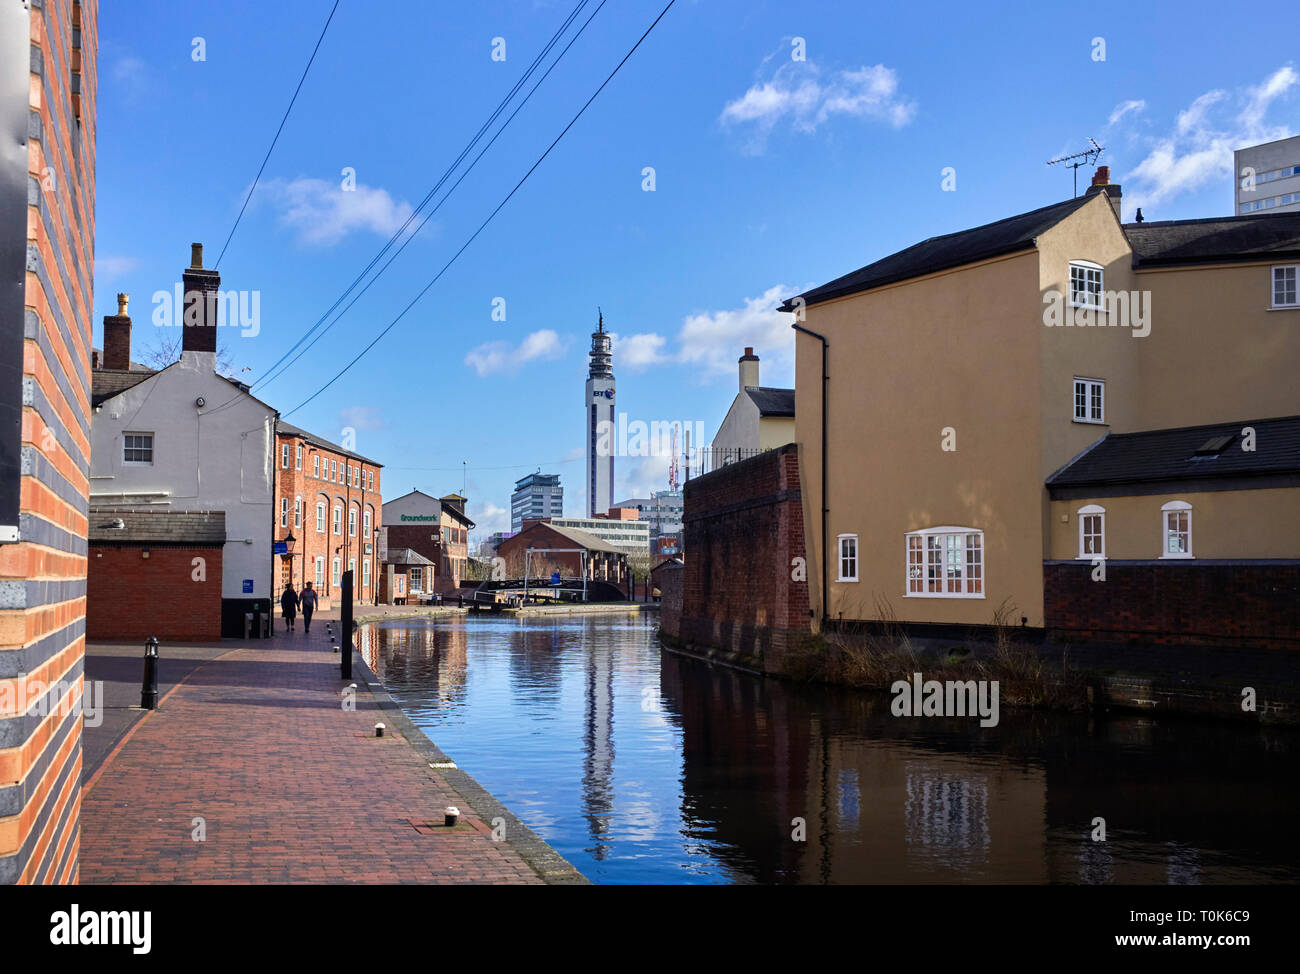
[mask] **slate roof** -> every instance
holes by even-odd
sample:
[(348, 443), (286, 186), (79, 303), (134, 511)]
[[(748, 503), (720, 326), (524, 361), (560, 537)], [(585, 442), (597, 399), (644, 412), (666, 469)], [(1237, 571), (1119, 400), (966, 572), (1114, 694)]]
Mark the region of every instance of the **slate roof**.
[(757, 407), (761, 416), (786, 417), (793, 417), (795, 413), (795, 389), (789, 389), (766, 387), (746, 387), (745, 391)]
[[(88, 541), (93, 544), (169, 544), (203, 546), (221, 546), (226, 540), (225, 511), (189, 511), (165, 509), (131, 510), (119, 510), (92, 508), (88, 516)], [(113, 526), (120, 520), (122, 528)]]
[(395, 548), (389, 550), (385, 564), (428, 565), (434, 565), (433, 561), (409, 548)]
[(110, 370), (100, 369), (92, 370), (92, 379), (91, 402), (93, 408), (142, 382), (158, 372), (142, 368), (127, 370)]
[[(1300, 416), (1296, 416), (1107, 435), (1047, 479), (1048, 487), (1110, 486), (1124, 484), (1150, 484), (1165, 481), (1245, 480), (1255, 477), (1300, 473)], [(1227, 439), (1218, 452), (1198, 458), (1196, 451), (1217, 438)], [(1255, 429), (1255, 449), (1252, 453), (1242, 449), (1244, 426)]]
[[(1082, 196), (1054, 204), (978, 227), (928, 239), (804, 293), (800, 297), (809, 305), (915, 277), (1030, 248), (1038, 236), (1089, 202), (1097, 193), (1087, 193)], [(778, 309), (784, 311), (795, 311), (791, 298)]]
[(1134, 251), (1134, 267), (1159, 266), (1178, 264), (1257, 260), (1272, 257), (1288, 259), (1300, 256), (1300, 212), (1260, 213), (1228, 217), (1126, 224), (1122, 227)]
[(593, 550), (616, 554), (623, 554), (622, 550), (596, 536), (585, 531), (569, 527), (557, 525), (543, 520), (536, 525), (532, 525), (515, 535), (515, 539), (527, 535), (534, 527), (545, 526), (568, 539), (578, 546)]
[(353, 458), (376, 467), (382, 467), (382, 464), (314, 434), (280, 419), (277, 423), (277, 435), (284, 435), (300, 438), (315, 446)]

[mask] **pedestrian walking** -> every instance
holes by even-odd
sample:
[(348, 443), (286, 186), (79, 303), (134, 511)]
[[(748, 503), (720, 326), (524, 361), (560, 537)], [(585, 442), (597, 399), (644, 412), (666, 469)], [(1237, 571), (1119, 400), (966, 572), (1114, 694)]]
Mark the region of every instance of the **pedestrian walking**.
[(308, 581), (299, 596), (299, 601), (303, 615), (305, 632), (309, 633), (312, 616), (317, 606), (318, 597), (313, 587), (313, 583)]
[(299, 597), (290, 584), (286, 584), (280, 599), (282, 613), (286, 627), (286, 631), (293, 631), (296, 612), (299, 602)]

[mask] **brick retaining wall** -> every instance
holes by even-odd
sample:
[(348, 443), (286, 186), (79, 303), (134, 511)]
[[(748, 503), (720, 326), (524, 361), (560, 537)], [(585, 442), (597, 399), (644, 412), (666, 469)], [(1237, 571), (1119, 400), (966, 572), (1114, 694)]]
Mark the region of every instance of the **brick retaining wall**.
[(810, 634), (806, 569), (796, 582), (794, 559), (805, 557), (797, 447), (791, 444), (688, 481), (684, 489), (684, 568), (664, 571), (661, 631), (672, 640), (772, 672), (782, 672), (785, 654)]
[(1088, 562), (1044, 562), (1045, 623), (1051, 638), (1093, 639), (1106, 642), (1137, 641), (1165, 645), (1207, 644), (1300, 650), (1300, 560), (1227, 561), (1194, 559), (1151, 562), (1107, 562), (1105, 581), (1091, 581), (1092, 565)]

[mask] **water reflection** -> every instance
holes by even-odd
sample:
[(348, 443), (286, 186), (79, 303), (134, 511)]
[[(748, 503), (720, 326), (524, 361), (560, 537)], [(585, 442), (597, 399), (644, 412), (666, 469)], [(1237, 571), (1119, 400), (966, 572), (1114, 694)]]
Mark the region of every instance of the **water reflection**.
[[(411, 715), (444, 750), (592, 879), (599, 882), (917, 883), (922, 882), (1203, 883), (1293, 881), (1300, 877), (1300, 845), (1290, 829), (1298, 790), (1293, 772), (1297, 735), (1292, 731), (1128, 718), (1102, 722), (1072, 717), (1004, 713), (998, 728), (979, 728), (977, 721), (892, 718), (886, 696), (796, 686), (661, 653), (651, 625), (637, 618), (562, 620), (469, 619), (388, 624), (362, 645), (366, 658)], [(1091, 839), (1098, 818), (1105, 820), (1106, 842)]]

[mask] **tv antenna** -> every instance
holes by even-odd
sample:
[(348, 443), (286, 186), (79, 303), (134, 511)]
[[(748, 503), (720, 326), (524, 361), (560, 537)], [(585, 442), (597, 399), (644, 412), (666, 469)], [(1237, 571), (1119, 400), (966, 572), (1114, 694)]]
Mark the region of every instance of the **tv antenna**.
[(1077, 197), (1077, 171), (1081, 166), (1089, 164), (1095, 165), (1104, 148), (1093, 139), (1089, 138), (1091, 148), (1081, 152), (1047, 161), (1049, 166), (1061, 163), (1068, 163), (1070, 168), (1074, 170), (1074, 196)]

